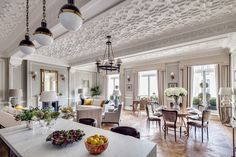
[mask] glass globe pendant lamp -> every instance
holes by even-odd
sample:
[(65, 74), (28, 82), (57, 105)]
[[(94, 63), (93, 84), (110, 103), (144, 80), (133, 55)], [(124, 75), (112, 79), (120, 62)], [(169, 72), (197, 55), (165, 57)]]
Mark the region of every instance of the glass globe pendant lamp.
[(47, 28), (46, 15), (46, 0), (43, 0), (43, 18), (41, 22), (41, 26), (36, 29), (33, 35), (34, 35), (35, 40), (40, 44), (40, 45), (45, 46), (49, 45), (53, 43), (53, 35), (49, 29)]
[(30, 39), (29, 32), (29, 0), (26, 0), (26, 30), (25, 39), (22, 40), (19, 44), (19, 48), (24, 54), (29, 55), (35, 52), (35, 47), (33, 43)]
[(60, 10), (58, 18), (59, 18), (59, 20), (63, 27), (65, 27), (67, 30), (72, 31), (77, 31), (82, 26), (83, 20), (81, 14), (81, 13), (77, 7), (75, 6), (74, 1), (75, 0), (68, 0), (68, 3), (63, 6), (62, 7)]

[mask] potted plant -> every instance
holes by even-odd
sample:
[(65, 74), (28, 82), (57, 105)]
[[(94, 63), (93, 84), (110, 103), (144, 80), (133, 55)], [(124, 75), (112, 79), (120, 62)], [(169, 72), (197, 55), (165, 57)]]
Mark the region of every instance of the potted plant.
[(75, 112), (74, 112), (72, 107), (70, 106), (66, 107), (64, 107), (60, 109), (63, 114), (62, 118), (67, 119), (69, 119), (74, 118), (75, 114)]
[(33, 121), (37, 120), (36, 113), (38, 110), (39, 109), (36, 108), (28, 110), (23, 110), (23, 112), (15, 117), (15, 120), (18, 121), (26, 121), (27, 127), (30, 129), (34, 128), (33, 127), (32, 121)]
[(99, 86), (96, 86), (90, 89), (91, 93), (91, 95), (92, 97), (97, 96), (98, 96), (102, 93)]

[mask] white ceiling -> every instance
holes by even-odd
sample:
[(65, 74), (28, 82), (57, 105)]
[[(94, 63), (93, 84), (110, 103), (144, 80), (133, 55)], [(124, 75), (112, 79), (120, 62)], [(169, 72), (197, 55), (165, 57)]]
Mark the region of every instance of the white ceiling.
[[(56, 39), (51, 46), (38, 48), (34, 55), (27, 58), (47, 57), (56, 59), (72, 65), (86, 64), (95, 60), (95, 58), (102, 55), (105, 47), (106, 35), (112, 35), (113, 46), (115, 51), (115, 56), (123, 57), (129, 55), (129, 56), (141, 53), (155, 49), (190, 41), (218, 35), (236, 31), (236, 0), (128, 0), (124, 1), (120, 0), (93, 0), (89, 1), (83, 0), (77, 2), (85, 19), (84, 24), (80, 30), (76, 32), (65, 32), (58, 23), (57, 16), (59, 8), (65, 3), (65, 0), (48, 0), (48, 11), (49, 13), (48, 22), (53, 31), (56, 35)], [(0, 20), (3, 21), (0, 25), (0, 51), (4, 55), (17, 51), (13, 51), (24, 34), (24, 0), (4, 0), (5, 3), (0, 2), (4, 9), (0, 11)], [(32, 23), (31, 27), (35, 29), (40, 21), (39, 11), (40, 0), (30, 0), (32, 13)], [(155, 58), (176, 54), (176, 50), (168, 50), (162, 51), (152, 51)], [(210, 48), (219, 47), (217, 39), (214, 43), (210, 43), (211, 47), (204, 45), (197, 45), (192, 52)], [(191, 52), (187, 50), (185, 51), (179, 51), (178, 55)], [(132, 58), (125, 60), (130, 61)]]

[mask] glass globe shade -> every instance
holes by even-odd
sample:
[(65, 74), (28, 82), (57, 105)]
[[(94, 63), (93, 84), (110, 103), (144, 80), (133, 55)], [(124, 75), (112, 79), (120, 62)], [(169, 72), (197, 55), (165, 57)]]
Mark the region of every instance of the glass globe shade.
[(74, 13), (70, 12), (61, 12), (59, 15), (59, 20), (60, 22), (67, 30), (72, 31), (77, 31), (81, 27), (83, 22), (82, 18), (78, 15)]

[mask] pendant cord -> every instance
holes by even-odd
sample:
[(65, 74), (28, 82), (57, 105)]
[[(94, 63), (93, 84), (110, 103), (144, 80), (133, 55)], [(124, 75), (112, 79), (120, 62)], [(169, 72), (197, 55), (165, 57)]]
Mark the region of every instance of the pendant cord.
[(46, 21), (46, 0), (43, 0), (43, 21)]
[(29, 34), (29, 0), (26, 0), (26, 34)]

